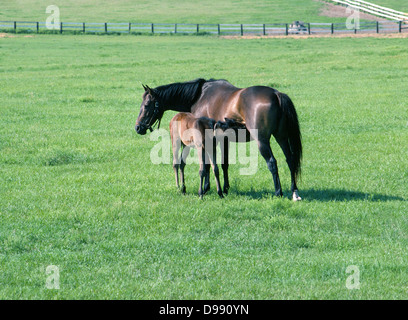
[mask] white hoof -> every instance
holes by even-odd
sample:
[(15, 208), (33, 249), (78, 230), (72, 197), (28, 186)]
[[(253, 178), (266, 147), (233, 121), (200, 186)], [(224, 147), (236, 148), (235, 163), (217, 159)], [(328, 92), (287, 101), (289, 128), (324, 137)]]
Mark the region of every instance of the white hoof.
[(299, 195), (297, 190), (296, 189), (293, 193), (293, 201), (301, 201), (302, 199)]

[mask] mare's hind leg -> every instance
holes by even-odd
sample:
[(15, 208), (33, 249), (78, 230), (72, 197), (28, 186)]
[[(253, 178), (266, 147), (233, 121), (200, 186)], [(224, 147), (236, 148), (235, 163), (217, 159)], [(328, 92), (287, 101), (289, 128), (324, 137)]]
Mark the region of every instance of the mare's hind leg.
[(258, 140), (258, 144), (259, 150), (261, 154), (264, 158), (267, 164), (269, 170), (272, 174), (275, 188), (275, 195), (277, 196), (281, 196), (283, 195), (281, 187), (281, 185), (278, 172), (277, 162), (272, 152), (270, 145), (269, 140)]
[(291, 185), (292, 197), (293, 201), (298, 201), (302, 200), (298, 193), (298, 189), (296, 184), (295, 169), (293, 165), (293, 155), (290, 148), (289, 141), (286, 139), (281, 139), (283, 140), (278, 140), (278, 142), (283, 151), (286, 158), (287, 163), (291, 173)]

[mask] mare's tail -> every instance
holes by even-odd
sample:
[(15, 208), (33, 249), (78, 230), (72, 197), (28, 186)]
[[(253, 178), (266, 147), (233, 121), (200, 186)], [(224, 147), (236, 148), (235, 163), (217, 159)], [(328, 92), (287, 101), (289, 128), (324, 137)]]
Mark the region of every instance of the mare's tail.
[(280, 102), (282, 109), (288, 120), (288, 139), (291, 151), (293, 155), (293, 163), (295, 179), (296, 181), (299, 176), (300, 178), (301, 170), (302, 148), (301, 135), (298, 118), (294, 105), (290, 98), (285, 94), (280, 92), (276, 92)]

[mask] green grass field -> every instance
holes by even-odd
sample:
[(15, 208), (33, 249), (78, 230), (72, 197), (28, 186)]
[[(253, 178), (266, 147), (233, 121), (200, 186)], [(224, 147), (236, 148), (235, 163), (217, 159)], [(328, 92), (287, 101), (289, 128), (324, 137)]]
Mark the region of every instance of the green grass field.
[[(408, 268), (407, 245), (408, 111), (406, 39), (347, 38), (297, 39), (230, 39), (190, 36), (148, 36), (36, 35), (32, 37), (18, 36), (0, 39), (0, 299), (397, 299), (407, 299)], [(296, 204), (289, 200), (289, 173), (282, 152), (273, 140), (272, 147), (277, 158), (285, 196), (282, 200), (272, 196), (273, 183), (263, 159), (259, 156), (259, 171), (253, 176), (239, 176), (239, 164), (230, 166), (231, 191), (225, 199), (218, 199), (213, 179), (211, 192), (201, 202), (198, 197), (198, 164), (186, 167), (187, 196), (181, 195), (176, 188), (171, 164), (154, 165), (150, 161), (150, 150), (157, 143), (135, 133), (134, 126), (143, 93), (142, 83), (152, 86), (197, 78), (224, 78), (241, 87), (259, 84), (272, 86), (288, 94), (294, 101), (300, 118), (304, 147), (303, 175), (299, 188), (304, 201)], [(356, 265), (360, 271), (360, 290), (346, 289), (346, 267)], [(46, 289), (46, 268), (51, 265), (59, 266), (60, 290)], [(161, 123), (166, 129), (174, 112), (168, 112)]]
[(314, 0), (276, 0), (272, 1), (264, 0), (253, 1), (247, 0), (226, 0), (222, 1), (212, 0), (202, 1), (180, 0), (176, 1), (164, 0), (124, 0), (116, 1), (100, 0), (96, 6), (93, 0), (56, 0), (52, 2), (41, 0), (22, 0), (16, 1), (0, 0), (0, 20), (11, 21), (45, 21), (49, 15), (45, 11), (50, 4), (56, 5), (60, 8), (61, 21), (70, 22), (129, 22), (162, 23), (289, 23), (295, 20), (301, 20), (309, 22), (343, 22), (345, 18), (332, 18), (318, 15), (325, 4)]
[[(0, 0), (0, 21), (45, 21), (50, 14), (46, 14), (46, 8), (51, 4), (56, 5), (60, 8), (61, 21), (68, 22), (128, 22), (159, 23), (287, 23), (297, 20), (309, 22), (343, 22), (344, 18), (327, 17), (320, 14), (325, 5), (323, 1), (313, 0), (293, 0), (289, 1), (281, 0), (268, 1), (264, 0), (253, 1), (245, 0), (226, 0), (222, 1), (210, 0), (204, 1), (180, 0), (176, 2), (168, 0), (123, 0), (115, 1), (99, 0), (97, 4), (91, 0), (56, 0), (52, 2), (41, 0), (18, 0), (14, 1)], [(373, 3), (401, 11), (408, 12), (408, 3), (398, 0), (372, 0)]]

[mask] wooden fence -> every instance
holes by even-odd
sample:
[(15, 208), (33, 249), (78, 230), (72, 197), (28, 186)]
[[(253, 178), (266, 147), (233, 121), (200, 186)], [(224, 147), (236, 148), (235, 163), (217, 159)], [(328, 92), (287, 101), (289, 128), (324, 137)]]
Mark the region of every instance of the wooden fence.
[(274, 35), (307, 34), (374, 33), (384, 33), (407, 32), (404, 22), (400, 21), (391, 21), (360, 22), (359, 28), (353, 29), (348, 29), (345, 23), (304, 23), (305, 28), (301, 31), (291, 27), (291, 24), (285, 23), (257, 24), (192, 24), (148, 23), (95, 23), (61, 22), (53, 29), (48, 29), (45, 22), (13, 21), (0, 21), (0, 32), (27, 32), (40, 33), (53, 31), (58, 33), (69, 32), (82, 33), (117, 34), (121, 33), (134, 34), (205, 34), (228, 35), (263, 35), (267, 36)]

